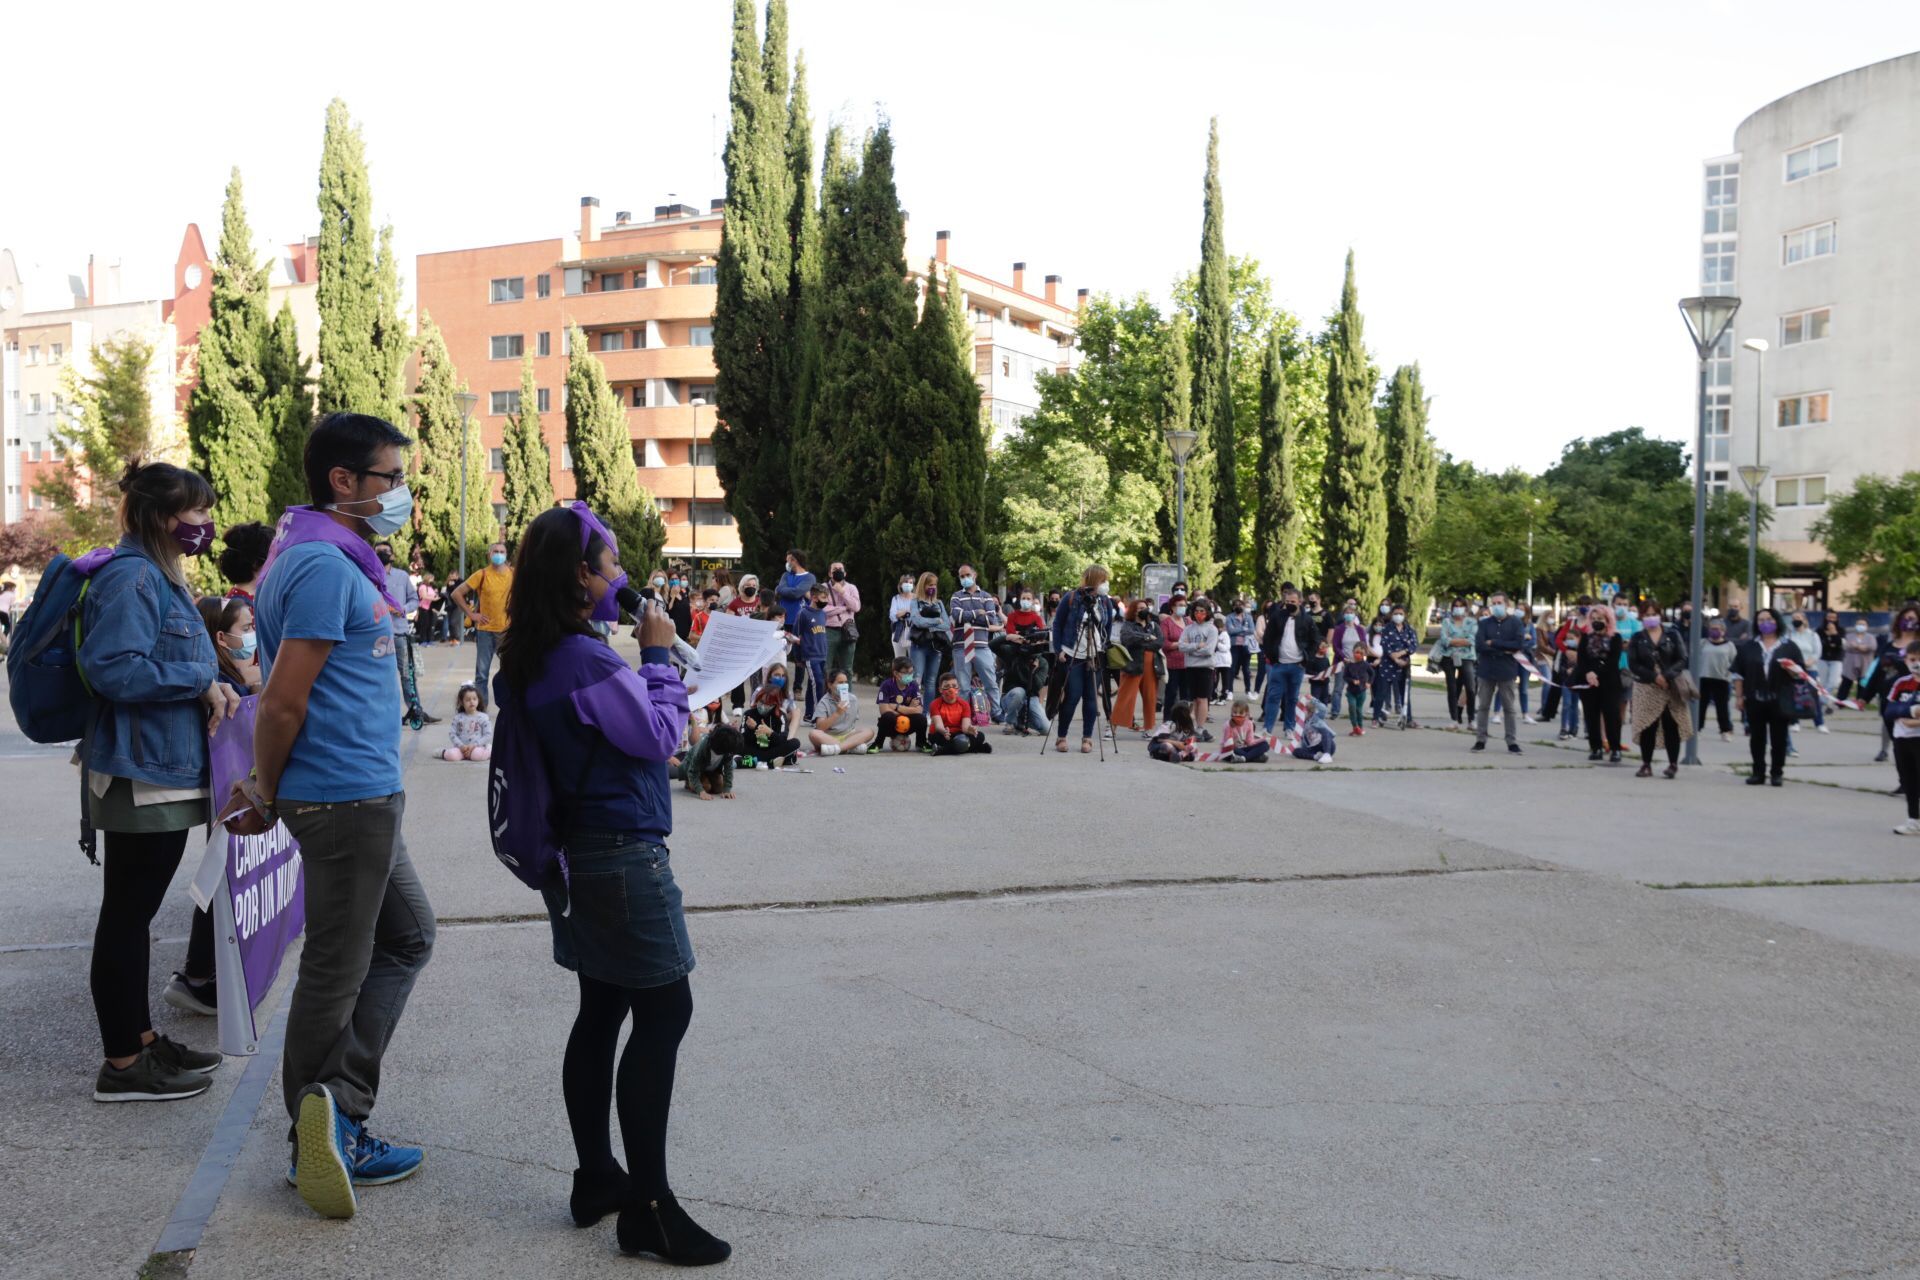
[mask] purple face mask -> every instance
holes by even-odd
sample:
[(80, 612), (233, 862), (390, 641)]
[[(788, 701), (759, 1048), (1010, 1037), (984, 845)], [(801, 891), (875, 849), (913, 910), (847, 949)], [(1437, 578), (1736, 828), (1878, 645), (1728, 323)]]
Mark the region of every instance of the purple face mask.
[(195, 556), (205, 553), (212, 545), (216, 531), (214, 523), (191, 524), (182, 520), (171, 530), (171, 534), (184, 556)]
[[(583, 554), (595, 534), (618, 556), (618, 540), (595, 515), (585, 501), (576, 501), (570, 506), (581, 523), (581, 537)], [(589, 617), (592, 621), (612, 623), (618, 621), (619, 611), (618, 592), (628, 585), (629, 575), (624, 570), (612, 580), (600, 575), (608, 584), (608, 591), (595, 604)]]
[(1771, 635), (1776, 633), (1777, 629), (1777, 623), (1770, 619), (1762, 619), (1756, 624), (1759, 634), (1766, 635)]
[(624, 570), (612, 579), (605, 579), (604, 575), (600, 575), (608, 584), (608, 590), (595, 604), (589, 620), (601, 622), (617, 622), (619, 615), (618, 592), (629, 584), (629, 576)]

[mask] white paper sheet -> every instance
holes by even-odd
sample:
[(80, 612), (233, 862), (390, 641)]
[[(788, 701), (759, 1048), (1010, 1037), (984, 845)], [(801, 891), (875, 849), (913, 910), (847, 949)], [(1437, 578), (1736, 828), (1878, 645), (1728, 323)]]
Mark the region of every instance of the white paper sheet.
[(699, 667), (686, 673), (685, 682), (692, 702), (708, 702), (725, 696), (771, 662), (784, 660), (788, 647), (780, 625), (772, 621), (751, 619), (724, 613), (710, 615), (698, 645)]

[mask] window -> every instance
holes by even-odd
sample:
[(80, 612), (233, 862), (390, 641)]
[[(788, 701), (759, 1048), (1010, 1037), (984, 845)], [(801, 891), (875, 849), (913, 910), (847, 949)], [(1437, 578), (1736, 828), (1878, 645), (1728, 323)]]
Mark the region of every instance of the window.
[(695, 285), (712, 285), (716, 283), (717, 277), (717, 268), (713, 266), (700, 266), (692, 269), (688, 276), (688, 283)]
[(1707, 165), (1706, 197), (1705, 203), (1708, 208), (1738, 205), (1739, 166), (1738, 162)]
[(1774, 506), (1783, 508), (1800, 506), (1807, 507), (1826, 505), (1826, 476), (1807, 476), (1779, 478), (1775, 480)]
[(572, 354), (571, 347), (571, 335), (572, 329), (569, 328), (562, 331), (562, 347), (563, 355), (569, 356)]
[(641, 329), (631, 331), (631, 343), (632, 349), (638, 350), (646, 348), (648, 344), (646, 340), (646, 330)]
[(537, 411), (544, 413), (550, 411), (550, 388), (537, 388), (536, 395)]
[(1781, 316), (1780, 343), (1783, 347), (1822, 340), (1829, 336), (1831, 308), (1823, 307)]
[(715, 383), (698, 383), (687, 385), (688, 403), (696, 405), (713, 405), (716, 401), (715, 390)]
[(40, 361), (40, 348), (37, 344), (28, 346), (26, 363), (29, 365), (37, 365)]
[(603, 292), (619, 290), (625, 288), (625, 277), (623, 273), (615, 272), (608, 272), (599, 274), (599, 290)]
[(692, 465), (703, 467), (717, 466), (716, 446), (710, 442), (695, 442), (690, 447), (690, 459)]
[(494, 415), (517, 414), (520, 408), (520, 392), (516, 389), (507, 391), (491, 391), (490, 396), (490, 413)]
[(41, 494), (36, 491), (30, 495), (29, 505), (31, 510), (39, 510), (43, 508), (43, 500)]
[(1706, 471), (1706, 485), (1710, 494), (1717, 495), (1726, 493), (1729, 489), (1729, 472), (1725, 467), (1715, 468), (1710, 467)]
[(1737, 209), (1730, 207), (1725, 208), (1709, 208), (1704, 212), (1703, 233), (1710, 236), (1718, 234), (1728, 234), (1737, 232)]
[(520, 358), (525, 351), (524, 335), (515, 334), (511, 335), (496, 335), (490, 338), (490, 358), (495, 360)]
[(50, 363), (54, 364), (58, 364), (62, 363), (64, 355), (64, 344), (60, 343), (52, 343), (50, 351)]
[(1787, 233), (1782, 238), (1781, 265), (1791, 265), (1814, 258), (1831, 255), (1837, 251), (1837, 230), (1835, 222), (1831, 221)]
[(536, 296), (541, 299), (545, 299), (551, 296), (551, 274), (543, 273), (536, 276)]
[(497, 303), (518, 301), (524, 299), (524, 277), (494, 278), (490, 283), (490, 302)]
[(578, 295), (584, 292), (586, 275), (583, 268), (565, 268), (563, 291), (566, 296)]
[(1788, 152), (1785, 157), (1784, 168), (1784, 181), (1790, 183), (1836, 168), (1840, 162), (1840, 140), (1837, 136)]
[(632, 287), (636, 289), (644, 289), (648, 287), (647, 274), (646, 270), (643, 268), (632, 271)]
[(29, 442), (28, 449), (28, 460), (32, 462), (37, 462), (41, 461), (42, 451), (42, 443), (38, 440)]
[(1780, 398), (1777, 402), (1777, 427), (1789, 427), (1823, 424), (1830, 420), (1830, 393), (1820, 392)]
[(696, 526), (730, 526), (736, 523), (723, 502), (702, 500), (692, 502), (692, 523)]
[(711, 347), (713, 343), (713, 330), (711, 325), (695, 325), (689, 327), (689, 345), (696, 347)]
[(603, 352), (612, 352), (621, 351), (626, 348), (626, 333), (619, 331), (611, 331), (600, 334), (600, 345), (599, 349)]
[(504, 471), (504, 448), (489, 448), (489, 471), (498, 473)]
[(570, 449), (570, 445), (563, 443), (561, 450), (561, 470), (570, 473), (573, 469), (573, 461)]
[(663, 498), (654, 499), (657, 513), (664, 519), (673, 511), (674, 500)]
[(1704, 244), (1702, 251), (1702, 283), (1709, 295), (1719, 292), (1714, 286), (1731, 286), (1735, 283), (1736, 241), (1719, 241)]
[(38, 414), (42, 412), (42, 397), (40, 393), (31, 393), (28, 398), (29, 406), (27, 411), (31, 414)]
[(1705, 426), (1705, 446), (1702, 461), (1709, 464), (1729, 462), (1730, 441), (1730, 391), (1715, 391), (1709, 393)]
[(543, 331), (536, 336), (536, 354), (541, 357), (551, 356), (551, 332)]

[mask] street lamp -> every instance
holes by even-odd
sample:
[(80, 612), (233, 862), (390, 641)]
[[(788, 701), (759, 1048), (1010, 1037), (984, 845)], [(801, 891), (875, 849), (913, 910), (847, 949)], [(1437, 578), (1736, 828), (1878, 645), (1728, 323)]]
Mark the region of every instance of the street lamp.
[(460, 450), (461, 465), (459, 570), (461, 581), (466, 582), (468, 458), (468, 434), (471, 415), (478, 400), (477, 395), (470, 392), (460, 392), (453, 398), (460, 404), (462, 412)]
[(1187, 572), (1184, 557), (1185, 468), (1187, 460), (1198, 438), (1198, 433), (1194, 430), (1169, 428), (1164, 432), (1177, 469), (1176, 532), (1176, 557), (1178, 572), (1184, 578)]
[[(1707, 394), (1710, 357), (1741, 306), (1740, 298), (1728, 296), (1700, 296), (1681, 299), (1679, 305), (1696, 349), (1699, 364), (1697, 402), (1692, 579), (1692, 609), (1688, 636), (1691, 671), (1696, 689), (1702, 677), (1704, 656), (1700, 645), (1704, 611), (1705, 471), (1705, 446), (1707, 430)], [(1697, 734), (1687, 738), (1685, 764), (1698, 765)]]
[(1764, 356), (1769, 349), (1768, 341), (1759, 337), (1745, 340), (1743, 347), (1756, 353), (1755, 426), (1755, 463), (1751, 466), (1742, 466), (1738, 469), (1743, 483), (1750, 493), (1750, 530), (1747, 585), (1748, 589), (1747, 611), (1750, 619), (1757, 608), (1757, 554), (1759, 493), (1769, 470), (1760, 464), (1762, 439), (1764, 430), (1763, 389)]

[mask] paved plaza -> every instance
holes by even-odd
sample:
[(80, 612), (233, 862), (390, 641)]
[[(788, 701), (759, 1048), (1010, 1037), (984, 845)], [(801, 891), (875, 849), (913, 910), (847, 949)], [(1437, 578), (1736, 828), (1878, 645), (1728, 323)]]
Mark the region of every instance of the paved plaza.
[[(723, 1273), (743, 1277), (1451, 1277), (1455, 1278), (1920, 1277), (1920, 883), (1920, 844), (1889, 833), (1902, 815), (1868, 715), (1846, 714), (1827, 736), (1804, 730), (1784, 789), (1743, 787), (1744, 742), (1703, 741), (1704, 765), (1671, 782), (1589, 764), (1543, 726), (1523, 726), (1524, 756), (1468, 754), (1468, 736), (1435, 729), (1342, 738), (1335, 766), (1167, 767), (1127, 735), (1107, 761), (995, 736), (992, 757), (812, 759), (802, 772), (740, 774), (736, 802), (677, 803), (674, 857), (699, 961), (674, 1110), (669, 1162), (681, 1199), (736, 1251)], [(572, 1160), (558, 1073), (575, 997), (533, 896), (494, 862), (483, 831), (481, 769), (436, 761), (442, 730), (409, 736), (407, 840), (441, 920), (438, 944), (388, 1055), (375, 1131), (428, 1150), (415, 1179), (364, 1193), (351, 1223), (318, 1220), (284, 1183), (286, 1129), (274, 1060), (229, 1058), (208, 1095), (182, 1104), (106, 1107), (87, 1100), (100, 1053), (86, 977), (100, 875), (74, 849), (76, 781), (62, 751), (28, 745), (10, 730), (0, 741), (0, 967), (5, 1276), (321, 1277), (628, 1276), (655, 1266), (618, 1256), (611, 1223), (576, 1231), (565, 1214)], [(185, 950), (187, 867), (155, 924), (155, 1011), (161, 1031), (210, 1046), (213, 1027), (161, 1005), (157, 990)], [(471, 650), (426, 651), (428, 707), (447, 709)], [(198, 1247), (149, 1260), (169, 1223)], [(260, 1012), (270, 1028), (286, 978)], [(1439, 694), (1415, 694), (1437, 724)]]

